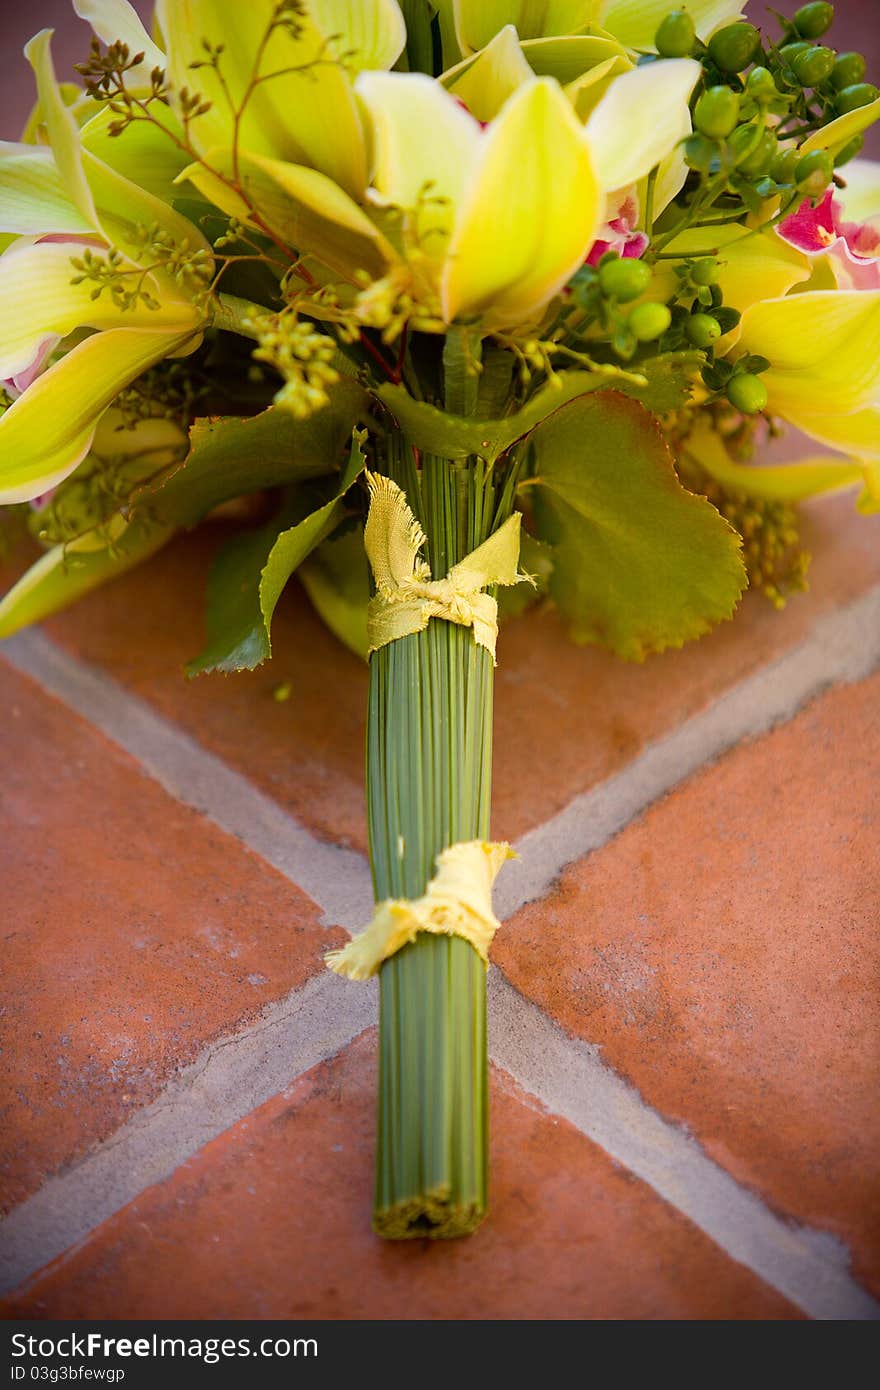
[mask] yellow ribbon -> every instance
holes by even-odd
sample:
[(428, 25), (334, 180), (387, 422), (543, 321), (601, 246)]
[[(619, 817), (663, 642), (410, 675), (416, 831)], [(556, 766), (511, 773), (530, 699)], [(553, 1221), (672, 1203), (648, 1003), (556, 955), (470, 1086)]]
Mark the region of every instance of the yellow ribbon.
[(508, 844), (471, 841), (450, 846), (437, 856), (437, 872), (428, 885), (423, 896), (413, 900), (385, 900), (377, 905), (370, 923), (344, 947), (327, 953), (324, 959), (331, 970), (355, 980), (363, 980), (376, 973), (383, 961), (414, 940), (419, 932), (460, 936), (469, 942), (486, 963), (493, 937), (500, 924), (493, 912), (491, 897), (494, 880), (506, 860), (517, 857)]
[(475, 642), (489, 650), (494, 662), (498, 627), (496, 599), (482, 591), (490, 585), (512, 585), (528, 577), (518, 574), (520, 515), (515, 512), (494, 534), (451, 569), (444, 579), (431, 580), (429, 565), (417, 554), (427, 540), (401, 489), (388, 477), (367, 473), (370, 507), (365, 529), (365, 546), (378, 590), (367, 607), (368, 654), (401, 637), (424, 630), (433, 616), (473, 629)]

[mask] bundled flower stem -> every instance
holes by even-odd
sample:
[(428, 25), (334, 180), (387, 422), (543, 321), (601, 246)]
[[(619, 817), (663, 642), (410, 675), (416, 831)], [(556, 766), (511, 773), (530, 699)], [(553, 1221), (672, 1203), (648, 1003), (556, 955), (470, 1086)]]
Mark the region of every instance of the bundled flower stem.
[[(487, 1100), (486, 967), (471, 945), (458, 937), (422, 935), (383, 964), (381, 972), (379, 1126), (374, 1226), (386, 1237), (456, 1237), (474, 1229), (485, 1215), (487, 1199)], [(371, 861), (377, 899), (419, 897), (433, 873), (437, 854), (451, 844), (489, 836), (493, 694), (493, 659), (466, 628), (433, 618), (427, 629), (389, 643), (371, 656), (368, 714), (367, 793)], [(402, 486), (428, 537), (432, 575), (438, 579), (486, 538), (502, 520), (493, 474), (478, 462), (457, 462), (424, 455), (417, 470), (414, 452), (400, 433), (388, 438), (387, 473)]]

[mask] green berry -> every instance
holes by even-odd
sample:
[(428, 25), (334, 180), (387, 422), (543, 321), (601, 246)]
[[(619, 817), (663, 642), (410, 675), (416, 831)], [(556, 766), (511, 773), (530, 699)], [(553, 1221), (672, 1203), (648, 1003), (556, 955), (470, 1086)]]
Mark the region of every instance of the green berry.
[(742, 372), (732, 376), (726, 387), (726, 398), (735, 408), (745, 414), (757, 414), (767, 407), (768, 393), (766, 387), (759, 377)]
[(684, 57), (692, 52), (696, 37), (693, 20), (686, 11), (678, 10), (670, 13), (662, 20), (655, 34), (655, 45), (659, 54), (663, 57), (670, 58)]
[(798, 9), (793, 17), (793, 25), (797, 32), (805, 38), (810, 39), (818, 38), (828, 30), (833, 22), (835, 13), (832, 5), (824, 0), (813, 0), (813, 3), (805, 4)]
[(706, 348), (721, 335), (721, 329), (717, 319), (708, 314), (699, 313), (689, 316), (685, 324), (685, 333), (689, 341), (698, 348)]
[(864, 135), (858, 134), (851, 140), (838, 152), (834, 158), (834, 167), (838, 168), (842, 167), (859, 154), (864, 146)]
[(737, 167), (744, 174), (750, 178), (758, 178), (768, 173), (775, 159), (778, 147), (777, 138), (771, 130), (764, 130), (761, 135), (755, 147), (746, 155), (737, 161)]
[(721, 72), (738, 73), (744, 70), (752, 60), (760, 43), (760, 36), (758, 30), (748, 22), (737, 22), (718, 30), (710, 39), (708, 45), (709, 55)]
[(798, 80), (806, 87), (815, 87), (826, 80), (830, 75), (833, 69), (835, 57), (833, 50), (822, 46), (815, 46), (795, 58), (793, 65), (793, 70)]
[(833, 157), (826, 151), (818, 150), (810, 153), (800, 159), (795, 167), (795, 179), (798, 187), (811, 197), (815, 197), (822, 193), (831, 180), (833, 172)]
[(717, 155), (717, 148), (714, 142), (697, 132), (687, 138), (684, 145), (685, 160), (689, 167), (700, 172), (707, 172)]
[(715, 257), (705, 257), (695, 261), (690, 270), (690, 277), (694, 284), (705, 287), (711, 285), (717, 280), (719, 267)]
[(770, 168), (770, 173), (777, 184), (791, 184), (795, 182), (795, 169), (801, 158), (800, 151), (796, 148), (790, 148), (778, 152)]
[(670, 326), (671, 314), (668, 305), (650, 302), (638, 305), (631, 311), (628, 321), (629, 329), (639, 342), (651, 342), (662, 336)]
[(617, 259), (600, 265), (599, 274), (599, 282), (602, 293), (623, 303), (634, 300), (644, 292), (650, 282), (652, 273), (649, 265), (637, 259)]
[(835, 102), (835, 109), (841, 115), (865, 106), (876, 100), (880, 94), (877, 87), (870, 83), (857, 83), (844, 88), (837, 95)]
[(739, 96), (726, 86), (720, 85), (710, 88), (702, 94), (696, 105), (694, 116), (695, 127), (702, 134), (712, 139), (722, 139), (729, 135), (736, 125), (739, 112)]
[(792, 68), (796, 58), (802, 54), (810, 50), (811, 46), (805, 39), (788, 43), (782, 46), (779, 50), (779, 56), (787, 67)]
[(777, 88), (772, 74), (766, 67), (756, 66), (749, 74), (746, 84), (747, 95), (756, 101), (769, 100), (777, 96)]
[(831, 77), (831, 85), (839, 91), (846, 87), (860, 83), (864, 78), (866, 70), (866, 61), (862, 54), (852, 51), (839, 54), (835, 62)]

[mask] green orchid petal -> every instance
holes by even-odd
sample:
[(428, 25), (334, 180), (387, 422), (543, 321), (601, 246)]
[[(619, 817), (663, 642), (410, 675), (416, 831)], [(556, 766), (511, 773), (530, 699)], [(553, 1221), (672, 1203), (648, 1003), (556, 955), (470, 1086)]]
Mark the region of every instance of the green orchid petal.
[(190, 353), (201, 339), (188, 328), (183, 331), (136, 328), (121, 328), (94, 334), (74, 348), (37, 379), (0, 417), (0, 505), (30, 500), (58, 484), (73, 471), (89, 449), (100, 417), (123, 388), (162, 358)]
[(178, 178), (189, 180), (203, 196), (229, 215), (254, 226), (254, 208), (262, 221), (286, 244), (302, 254), (312, 254), (327, 268), (351, 280), (356, 270), (365, 270), (376, 279), (382, 276), (395, 255), (394, 249), (367, 215), (336, 183), (317, 171), (307, 167), (250, 155), (239, 156), (238, 179), (248, 198), (247, 202), (233, 188), (233, 156), (231, 150), (209, 150), (205, 164), (192, 164)]
[(847, 113), (832, 121), (815, 132), (804, 141), (800, 148), (803, 155), (816, 150), (827, 150), (836, 155), (856, 136), (861, 134), (880, 119), (880, 97), (874, 101)]
[(748, 496), (793, 503), (868, 481), (873, 468), (859, 460), (827, 456), (810, 457), (779, 465), (747, 465), (735, 463), (730, 457), (721, 438), (708, 421), (699, 418), (683, 449), (713, 478), (727, 488), (744, 493)]
[(126, 73), (126, 82), (131, 90), (150, 86), (150, 72), (157, 67), (164, 70), (166, 60), (163, 51), (153, 42), (132, 5), (125, 0), (73, 0), (73, 7), (78, 16), (90, 24), (97, 37), (107, 46), (119, 40), (126, 44), (132, 57), (139, 53), (144, 55), (143, 62)]
[(525, 82), (532, 78), (533, 72), (526, 59), (514, 28), (508, 25), (501, 30), (480, 53), (463, 61), (441, 77), (442, 84), (460, 100), (477, 120), (487, 122), (495, 117), (507, 99)]
[(622, 70), (627, 70), (632, 66), (622, 45), (615, 38), (590, 35), (569, 36), (523, 40), (521, 51), (536, 75), (554, 77), (563, 85), (577, 81), (587, 75), (592, 70), (614, 59), (622, 59)]
[[(597, 17), (604, 27), (632, 49), (651, 50), (655, 48), (654, 37), (661, 21), (675, 7), (670, 0), (600, 0)], [(717, 29), (739, 18), (745, 6), (745, 0), (689, 0), (685, 7), (693, 22), (699, 38), (704, 40)]]
[(516, 91), (482, 138), (480, 155), (459, 211), (443, 276), (441, 295), (445, 320), (488, 312), (487, 323), (509, 325), (527, 321), (557, 292), (585, 257), (600, 223), (605, 205), (582, 130), (562, 90), (552, 79), (536, 78)]
[(327, 38), (342, 34), (347, 66), (353, 71), (390, 69), (402, 52), (406, 42), (406, 27), (403, 15), (396, 0), (359, 0), (354, 6), (351, 0), (310, 0), (309, 10), (318, 29)]
[(457, 38), (463, 53), (475, 52), (485, 47), (505, 25), (513, 25), (522, 39), (530, 39), (574, 34), (587, 27), (596, 16), (598, 5), (597, 0), (454, 0), (453, 8)]
[[(844, 439), (845, 416), (876, 406), (880, 398), (880, 291), (811, 291), (757, 303), (743, 315), (739, 345), (742, 350), (766, 357), (773, 365), (761, 377), (768, 389), (770, 410), (797, 425), (816, 414), (816, 402), (826, 403), (842, 426), (834, 437)], [(832, 444), (832, 439), (805, 425), (807, 432)], [(850, 449), (852, 441), (848, 440), (840, 446)]]
[(355, 87), (370, 115), (373, 139), (374, 169), (370, 193), (376, 202), (406, 210), (410, 215), (410, 234), (427, 263), (437, 266), (445, 257), (457, 207), (463, 196), (481, 145), (480, 126), (441, 85), (426, 75), (415, 73), (361, 73)]
[(29, 42), (25, 51), (34, 69), (51, 147), (66, 193), (89, 226), (103, 235), (106, 241), (135, 259), (141, 244), (140, 229), (156, 224), (179, 244), (187, 243), (191, 249), (211, 250), (209, 244), (198, 229), (164, 202), (111, 168), (82, 145), (80, 132), (70, 109), (65, 105), (56, 79), (51, 54), (51, 31), (45, 29)]
[[(10, 378), (31, 365), (46, 337), (64, 337), (78, 327), (106, 328), (137, 327), (196, 332), (202, 317), (186, 302), (166, 294), (154, 310), (139, 303), (129, 310), (119, 309), (106, 291), (93, 300), (94, 281), (72, 282), (77, 273), (70, 259), (83, 251), (82, 245), (74, 242), (19, 243), (0, 255), (0, 301), (4, 306), (4, 330), (0, 347), (0, 379)], [(93, 249), (93, 254), (101, 256), (101, 248)]]
[(88, 233), (92, 227), (68, 198), (61, 178), (50, 151), (38, 146), (0, 142), (0, 230), (16, 234), (37, 235), (56, 233)]
[(573, 82), (566, 84), (565, 91), (574, 108), (579, 120), (584, 124), (608, 91), (615, 78), (632, 69), (632, 64), (624, 57), (616, 56), (601, 63)]
[[(843, 451), (857, 454), (880, 461), (880, 406), (872, 405), (848, 414), (815, 412), (803, 410), (791, 417), (802, 431), (820, 442)], [(873, 466), (876, 477), (878, 463)]]
[[(66, 82), (60, 82), (57, 87), (63, 104), (69, 108), (79, 128), (102, 109), (101, 105), (86, 94), (80, 86)], [(46, 143), (45, 117), (42, 102), (38, 99), (32, 108), (21, 136), (23, 142), (33, 145), (42, 145)]]
[(584, 128), (592, 151), (599, 179), (604, 189), (615, 190), (636, 182), (669, 155), (691, 128), (688, 100), (701, 71), (700, 65), (689, 58), (653, 62), (625, 73), (614, 81), (589, 118)]
[(35, 73), (39, 98), (50, 145), (66, 192), (86, 223), (93, 229), (98, 229), (100, 225), (98, 213), (90, 186), (84, 171), (78, 126), (70, 109), (65, 103), (56, 79), (51, 54), (52, 30), (43, 29), (29, 41), (24, 51)]
[[(160, 0), (156, 11), (168, 46), (168, 70), (174, 100), (180, 108), (180, 91), (198, 92), (211, 106), (189, 122), (190, 136), (200, 155), (215, 147), (231, 148), (237, 130), (239, 151), (314, 167), (328, 175), (357, 198), (366, 185), (367, 159), (361, 119), (348, 74), (340, 59), (347, 46), (346, 36), (324, 35), (308, 13), (296, 17), (297, 38), (275, 20), (278, 8), (274, 0), (252, 0), (231, 6), (228, 0)], [(192, 68), (192, 64), (205, 64), (203, 41), (225, 45), (219, 59), (221, 76), (209, 65)], [(367, 10), (376, 9), (376, 0), (362, 0)]]
[(115, 172), (167, 204), (180, 194), (174, 183), (182, 169), (190, 162), (190, 156), (176, 141), (182, 141), (183, 131), (174, 113), (160, 102), (152, 105), (153, 120), (147, 121), (135, 120), (117, 135), (109, 134), (108, 127), (119, 117), (104, 107), (81, 128), (81, 139), (84, 150)]

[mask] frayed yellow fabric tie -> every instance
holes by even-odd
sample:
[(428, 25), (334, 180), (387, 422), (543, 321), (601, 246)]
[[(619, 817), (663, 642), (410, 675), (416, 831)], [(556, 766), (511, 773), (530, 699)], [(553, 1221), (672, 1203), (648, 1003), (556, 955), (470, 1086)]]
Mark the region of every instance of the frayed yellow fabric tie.
[(413, 900), (386, 900), (377, 904), (370, 924), (344, 947), (327, 953), (324, 959), (331, 970), (355, 980), (365, 980), (376, 973), (383, 962), (414, 939), (419, 932), (459, 936), (468, 941), (486, 963), (493, 937), (500, 924), (492, 909), (492, 887), (499, 871), (506, 861), (517, 856), (507, 843), (472, 841), (452, 845), (437, 856), (437, 872), (429, 883), (423, 896)]
[(496, 599), (482, 591), (490, 585), (511, 585), (529, 577), (516, 572), (519, 553), (520, 513), (514, 513), (494, 534), (451, 569), (444, 579), (431, 580), (429, 565), (417, 555), (427, 540), (400, 487), (386, 476), (367, 473), (371, 503), (365, 529), (365, 547), (378, 591), (369, 603), (367, 615), (368, 654), (401, 637), (424, 630), (433, 616), (473, 629), (475, 642), (489, 650), (494, 662), (498, 627)]

